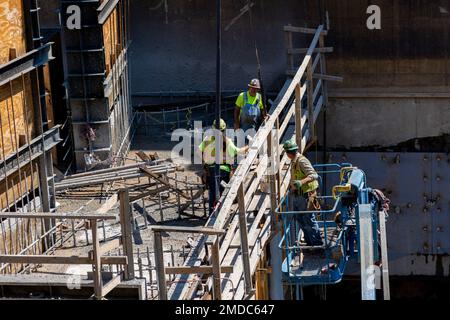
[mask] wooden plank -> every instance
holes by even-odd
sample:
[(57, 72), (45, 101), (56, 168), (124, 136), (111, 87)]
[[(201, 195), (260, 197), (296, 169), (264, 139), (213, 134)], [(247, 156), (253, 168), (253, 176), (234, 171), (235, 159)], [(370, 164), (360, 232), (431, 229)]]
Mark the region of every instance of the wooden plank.
[(183, 192), (183, 191), (173, 186), (167, 181), (161, 178), (156, 174), (154, 173), (149, 169), (141, 165), (140, 170), (146, 174), (150, 177), (162, 184), (168, 187), (172, 190), (174, 191), (184, 198), (188, 200), (191, 200), (191, 197)]
[(158, 287), (159, 291), (159, 300), (167, 300), (167, 295), (166, 276), (164, 262), (163, 250), (162, 237), (160, 232), (154, 232), (154, 244), (155, 262), (155, 266), (156, 270)]
[(314, 124), (316, 122), (322, 108), (324, 99), (323, 100), (323, 96), (320, 96), (319, 100), (318, 101), (315, 106), (313, 116), (313, 120)]
[(313, 71), (315, 71), (321, 59), (321, 55), (322, 54), (318, 53), (313, 61), (312, 68)]
[(315, 137), (315, 128), (314, 124), (315, 124), (313, 117), (314, 106), (313, 97), (313, 72), (311, 60), (310, 61), (307, 70), (307, 102), (308, 118), (309, 128), (313, 138)]
[[(324, 106), (328, 106), (328, 86), (326, 81), (324, 81), (322, 87), (322, 96), (324, 97), (324, 101), (323, 102)], [(327, 73), (327, 69), (325, 56), (324, 54), (320, 54), (320, 72), (321, 74), (325, 74)], [(325, 38), (322, 34), (319, 40), (319, 45), (320, 47), (324, 47), (325, 45)]]
[[(165, 267), (165, 273), (168, 274), (198, 274), (196, 273), (205, 274), (213, 274), (213, 267), (211, 266), (181, 266), (177, 267)], [(232, 273), (234, 269), (234, 266), (230, 265), (223, 265), (219, 268), (221, 268), (221, 273), (223, 274)]]
[(234, 239), (239, 236), (237, 232), (237, 226), (239, 222), (239, 218), (238, 215), (235, 215), (232, 221), (229, 226), (228, 231), (222, 243), (220, 253), (220, 259), (222, 262), (226, 254), (227, 248), (229, 248)]
[[(316, 34), (317, 30), (317, 29), (301, 27), (288, 26), (284, 26), (284, 31), (301, 33), (310, 34)], [(324, 30), (319, 34), (323, 35), (327, 35), (328, 31)]]
[(245, 199), (246, 195), (244, 191), (243, 183), (239, 188), (238, 196), (239, 210), (239, 226), (241, 243), (242, 261), (244, 269), (244, 273), (246, 289), (246, 292), (249, 293), (253, 290), (252, 282), (252, 277), (250, 272), (249, 249), (248, 237), (247, 222), (247, 216)]
[(317, 97), (319, 94), (319, 93), (323, 92), (322, 87), (323, 81), (321, 80), (319, 80), (316, 84), (313, 95), (313, 101), (316, 101)]
[[(269, 239), (271, 234), (270, 229), (271, 219), (269, 218), (266, 222), (259, 235), (257, 239), (257, 243), (258, 241), (263, 249)], [(263, 250), (259, 250), (257, 245), (255, 244), (253, 250), (251, 254), (250, 263), (252, 275), (253, 274), (255, 273), (262, 254), (263, 254)], [(244, 292), (243, 288), (244, 289), (242, 285), (238, 285), (236, 291), (236, 298), (234, 299), (239, 299), (241, 296), (244, 300), (247, 297), (243, 294)]]
[(314, 80), (315, 79), (320, 79), (330, 81), (339, 82), (343, 82), (343, 77), (337, 76), (328, 75), (315, 73), (313, 75)]
[(299, 83), (296, 87), (295, 92), (295, 97), (296, 95), (295, 102), (295, 129), (296, 139), (297, 145), (301, 147), (302, 139), (302, 121), (301, 117), (302, 117), (302, 88)]
[(130, 203), (132, 203), (144, 198), (151, 196), (156, 195), (160, 193), (165, 191), (170, 190), (170, 188), (166, 186), (163, 186), (156, 189), (147, 191), (148, 192), (144, 192), (136, 196), (132, 197), (130, 197)]
[(141, 150), (137, 152), (136, 153), (136, 154), (139, 158), (145, 162), (147, 162), (151, 161), (150, 157), (144, 152)]
[[(287, 54), (303, 54), (307, 53), (309, 48), (288, 48), (287, 52), (289, 53)], [(323, 48), (315, 48), (313, 51), (313, 53), (332, 53), (334, 49), (333, 47), (325, 47)]]
[(290, 32), (285, 32), (285, 39), (287, 50), (287, 55), (288, 69), (292, 69), (295, 67), (294, 64), (294, 59), (293, 55), (288, 51), (292, 50), (293, 46), (293, 42), (292, 33)]
[(105, 203), (98, 209), (97, 208), (96, 213), (101, 214), (105, 214), (109, 211), (115, 206), (118, 201), (118, 193), (115, 193), (114, 195), (107, 199)]
[(103, 282), (101, 273), (100, 246), (99, 238), (98, 237), (97, 220), (90, 220), (92, 234), (93, 250), (93, 272), (94, 292), (96, 299), (100, 300), (103, 298), (102, 293)]
[(48, 213), (44, 212), (34, 213), (16, 213), (12, 212), (10, 213), (0, 213), (0, 219), (14, 218), (33, 219), (61, 219), (80, 220), (84, 219), (89, 220), (114, 220), (118, 217), (114, 214), (92, 213)]
[(128, 280), (134, 279), (134, 263), (133, 250), (132, 227), (131, 221), (132, 217), (132, 212), (130, 207), (129, 196), (129, 189), (123, 189), (119, 191), (120, 207), (120, 216), (122, 240), (123, 247), (124, 253), (128, 258), (128, 263), (125, 269), (125, 279)]
[[(224, 286), (223, 295), (223, 300), (239, 299), (237, 300), (244, 298), (245, 288), (243, 276), (243, 269), (236, 265), (234, 272), (228, 278), (232, 281), (227, 281)], [(260, 255), (261, 252), (256, 244), (260, 240), (263, 247), (269, 238), (270, 234), (271, 218), (269, 216), (259, 234), (251, 244), (253, 248), (251, 253), (250, 260), (250, 271), (253, 275), (257, 266), (257, 259)], [(232, 261), (239, 258), (240, 253), (241, 254), (240, 250), (230, 250), (230, 256), (228, 261)], [(231, 282), (234, 283), (234, 287), (237, 293), (234, 295), (232, 290)]]
[[(39, 255), (0, 255), (0, 263), (27, 264), (37, 264), (62, 265), (66, 264), (81, 265), (92, 265), (93, 261), (89, 256), (61, 256)], [(101, 257), (101, 265), (115, 264), (123, 265), (127, 264), (127, 256), (108, 256), (106, 257)]]
[[(106, 243), (101, 245), (99, 251), (100, 256), (104, 256), (107, 253), (113, 250), (118, 248), (121, 244), (121, 240), (119, 239), (115, 239), (110, 241), (109, 241)], [(89, 252), (89, 257), (93, 258), (93, 250), (92, 250), (90, 251)]]
[(220, 263), (219, 244), (219, 239), (217, 235), (216, 238), (212, 246), (211, 247), (211, 254), (213, 277), (213, 296), (214, 300), (221, 300), (222, 295), (221, 292), (221, 267)]
[(114, 277), (104, 285), (101, 289), (101, 296), (104, 297), (113, 290), (121, 283), (122, 279), (121, 280), (122, 275), (120, 274)]
[(14, 48), (16, 51), (18, 56), (23, 55), (26, 51), (26, 30), (24, 26), (24, 10), (22, 0), (10, 0), (6, 1), (2, 1), (2, 5), (0, 11), (0, 65), (6, 63), (10, 60), (9, 57), (10, 48)]
[(225, 234), (225, 230), (220, 230), (211, 228), (203, 227), (195, 227), (173, 226), (153, 226), (152, 225), (151, 230), (155, 232), (163, 232), (192, 233), (198, 233), (208, 235), (220, 235)]

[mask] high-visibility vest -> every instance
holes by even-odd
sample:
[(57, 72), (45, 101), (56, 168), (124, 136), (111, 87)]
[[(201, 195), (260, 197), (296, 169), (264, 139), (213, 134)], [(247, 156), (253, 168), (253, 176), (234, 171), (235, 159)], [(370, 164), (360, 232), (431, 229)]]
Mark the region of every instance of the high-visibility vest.
[(256, 95), (256, 99), (252, 105), (249, 101), (248, 92), (244, 92), (243, 101), (243, 105), (240, 111), (240, 121), (241, 125), (257, 125), (261, 116), (260, 101), (261, 103), (261, 96), (258, 92)]
[[(201, 151), (203, 152), (204, 160), (206, 164), (211, 165), (215, 164), (215, 156), (216, 152), (215, 143), (215, 139), (212, 135), (212, 137), (206, 137), (202, 143), (204, 147)], [(224, 171), (231, 172), (231, 166), (229, 163), (225, 163), (227, 159), (226, 156), (227, 153), (228, 159), (233, 159), (237, 154), (233, 152), (234, 148), (232, 146), (230, 149), (230, 144), (234, 144), (229, 138), (225, 138), (226, 150), (226, 154), (224, 152), (222, 155), (222, 163), (220, 163), (220, 169)], [(211, 146), (211, 149), (208, 150), (209, 146), (214, 143), (214, 146)], [(206, 152), (210, 150), (210, 153)]]
[[(301, 180), (305, 178), (306, 176), (304, 172), (301, 169), (299, 163), (300, 157), (298, 157), (297, 161), (293, 163), (294, 175), (295, 176), (290, 179), (297, 180)], [(319, 184), (317, 180), (312, 181), (306, 184), (302, 185), (301, 190), (303, 194), (316, 190), (319, 186)]]

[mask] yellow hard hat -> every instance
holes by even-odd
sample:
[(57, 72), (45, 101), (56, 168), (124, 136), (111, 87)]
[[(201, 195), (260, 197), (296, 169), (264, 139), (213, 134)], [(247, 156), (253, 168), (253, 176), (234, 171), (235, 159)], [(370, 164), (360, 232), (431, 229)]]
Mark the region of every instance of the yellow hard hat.
[[(220, 131), (222, 131), (226, 130), (227, 124), (226, 126), (226, 122), (222, 119), (220, 119)], [(216, 129), (216, 120), (214, 120), (212, 128), (215, 129)]]

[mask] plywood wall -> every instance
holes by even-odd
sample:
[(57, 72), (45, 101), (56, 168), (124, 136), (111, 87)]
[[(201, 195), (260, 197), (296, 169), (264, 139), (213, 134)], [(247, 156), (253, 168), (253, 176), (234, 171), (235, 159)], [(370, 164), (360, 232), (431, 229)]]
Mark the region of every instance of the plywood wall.
[(24, 25), (24, 21), (22, 0), (0, 0), (0, 64), (4, 64), (10, 60), (10, 49), (13, 48), (17, 51), (17, 56), (23, 55), (26, 51), (26, 37)]
[(108, 75), (113, 66), (121, 52), (123, 48), (122, 41), (123, 38), (121, 34), (121, 16), (117, 5), (116, 7), (108, 18), (103, 26), (103, 30), (105, 53), (106, 71)]
[[(33, 166), (33, 173), (31, 173), (31, 165), (26, 166), (21, 169), (20, 175), (21, 179), (19, 179), (19, 172), (16, 173), (10, 176), (7, 180), (3, 179), (0, 183), (0, 209), (5, 209), (12, 206), (16, 202), (20, 200), (22, 196), (34, 189), (38, 188), (39, 181), (37, 169), (35, 163)], [(37, 190), (36, 192), (36, 196), (39, 196)]]
[(17, 151), (22, 145), (29, 143), (34, 135), (34, 128), (33, 121), (34, 117), (32, 101), (31, 84), (29, 75), (25, 75), (23, 79), (20, 77), (13, 81), (0, 87), (0, 121), (1, 125), (0, 132), (0, 160)]

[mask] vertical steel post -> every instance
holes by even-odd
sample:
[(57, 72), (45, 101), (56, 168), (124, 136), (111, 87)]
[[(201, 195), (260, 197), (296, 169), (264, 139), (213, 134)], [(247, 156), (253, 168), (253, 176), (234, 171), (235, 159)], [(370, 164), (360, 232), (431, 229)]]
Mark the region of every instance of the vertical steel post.
[[(216, 21), (217, 35), (216, 70), (216, 104), (215, 113), (216, 129), (219, 129), (221, 108), (221, 43), (222, 39), (221, 28), (221, 18), (222, 20), (221, 11), (221, 0), (216, 0)], [(220, 164), (217, 160), (222, 157), (220, 157), (220, 151), (222, 148), (220, 141), (215, 141), (216, 145), (216, 155), (215, 176), (216, 192), (215, 197), (218, 202), (220, 198), (220, 193), (219, 189), (220, 185)]]
[(371, 205), (367, 204), (360, 204), (358, 208), (359, 214), (359, 229), (360, 257), (361, 261), (360, 265), (361, 271), (361, 290), (362, 300), (376, 300), (375, 279), (373, 243), (372, 216), (371, 218)]

